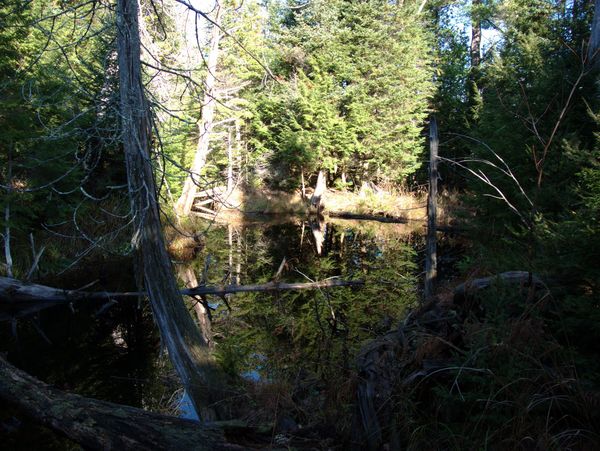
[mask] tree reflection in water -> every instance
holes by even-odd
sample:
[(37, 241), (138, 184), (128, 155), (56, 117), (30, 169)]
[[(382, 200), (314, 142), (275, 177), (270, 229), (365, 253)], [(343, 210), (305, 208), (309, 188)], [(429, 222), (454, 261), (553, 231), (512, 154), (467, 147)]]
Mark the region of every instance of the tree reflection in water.
[[(414, 235), (408, 225), (337, 220), (333, 222), (296, 220), (285, 224), (254, 224), (224, 227), (213, 226), (206, 240), (206, 246), (196, 260), (180, 271), (189, 281), (189, 271), (200, 279), (205, 271), (208, 283), (262, 283), (273, 280), (282, 260), (286, 259), (285, 269), (277, 277), (284, 282), (318, 280), (337, 276), (347, 279), (363, 279), (367, 283), (361, 289), (341, 288), (325, 291), (237, 294), (225, 302), (218, 302), (212, 314), (212, 325), (218, 360), (230, 376), (242, 383), (257, 382), (279, 387), (288, 396), (330, 402), (331, 387), (339, 394), (340, 384), (352, 378), (355, 353), (365, 341), (387, 331), (417, 299), (417, 267)], [(208, 255), (212, 264), (205, 268)], [(312, 232), (305, 237), (307, 228)]]

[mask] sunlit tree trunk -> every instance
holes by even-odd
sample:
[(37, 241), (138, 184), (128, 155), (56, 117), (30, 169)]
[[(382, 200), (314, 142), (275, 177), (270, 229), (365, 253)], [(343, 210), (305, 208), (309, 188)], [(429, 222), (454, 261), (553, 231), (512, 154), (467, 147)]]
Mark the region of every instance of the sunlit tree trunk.
[(479, 67), (481, 60), (481, 42), (482, 32), (479, 7), (481, 7), (481, 0), (472, 0), (471, 25), (472, 30), (471, 33), (471, 44), (470, 49), (471, 67), (475, 68)]
[(222, 380), (213, 362), (206, 342), (202, 337), (187, 310), (177, 287), (171, 263), (164, 244), (159, 212), (156, 189), (150, 155), (151, 129), (150, 112), (144, 95), (141, 71), (137, 0), (118, 0), (117, 7), (120, 107), (123, 146), (127, 168), (128, 185), (134, 228), (132, 245), (139, 258), (144, 283), (162, 339), (168, 350), (170, 358), (198, 412), (205, 419), (213, 419), (216, 415), (211, 405), (221, 396), (216, 388)]
[(322, 197), (325, 192), (326, 188), (326, 175), (324, 170), (319, 170), (316, 186), (313, 194), (311, 198), (311, 208), (314, 208), (318, 214), (322, 209), (321, 203), (322, 201)]
[(181, 196), (178, 200), (175, 207), (177, 214), (182, 215), (187, 215), (190, 213), (200, 181), (200, 173), (205, 166), (209, 150), (210, 138), (210, 134), (212, 130), (215, 112), (216, 78), (216, 73), (219, 56), (219, 45), (221, 37), (221, 32), (220, 28), (222, 7), (217, 2), (213, 28), (211, 36), (210, 50), (207, 63), (207, 72), (204, 86), (205, 92), (204, 98), (201, 110), (201, 119), (199, 125), (199, 137), (196, 151), (190, 172), (186, 178)]
[(231, 127), (228, 127), (227, 144), (228, 163), (227, 176), (227, 190), (228, 196), (233, 191), (234, 185), (234, 173), (233, 168), (234, 164), (233, 145), (233, 140), (232, 131)]

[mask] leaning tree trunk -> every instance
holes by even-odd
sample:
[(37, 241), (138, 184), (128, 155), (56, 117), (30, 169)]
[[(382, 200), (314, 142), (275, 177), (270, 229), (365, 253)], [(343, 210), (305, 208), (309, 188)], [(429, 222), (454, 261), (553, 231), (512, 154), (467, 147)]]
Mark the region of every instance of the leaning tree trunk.
[(121, 107), (122, 135), (128, 178), (128, 186), (134, 225), (132, 244), (135, 250), (140, 256), (144, 282), (163, 341), (166, 345), (170, 358), (198, 412), (205, 419), (213, 419), (216, 413), (211, 406), (221, 399), (219, 387), (222, 379), (212, 359), (208, 348), (187, 310), (177, 287), (171, 263), (165, 247), (160, 220), (155, 183), (150, 156), (150, 145), (151, 128), (148, 105), (144, 96), (141, 72), (137, 0), (117, 0), (118, 45)]
[(212, 30), (210, 50), (207, 63), (207, 73), (205, 83), (205, 94), (201, 111), (201, 120), (199, 124), (199, 136), (197, 148), (190, 171), (185, 181), (182, 193), (176, 204), (175, 208), (177, 215), (188, 215), (191, 211), (198, 187), (200, 173), (205, 166), (209, 151), (210, 135), (213, 125), (215, 111), (216, 79), (216, 74), (219, 55), (219, 44), (221, 36), (220, 24), (221, 18), (221, 7), (217, 2), (216, 9), (216, 13)]

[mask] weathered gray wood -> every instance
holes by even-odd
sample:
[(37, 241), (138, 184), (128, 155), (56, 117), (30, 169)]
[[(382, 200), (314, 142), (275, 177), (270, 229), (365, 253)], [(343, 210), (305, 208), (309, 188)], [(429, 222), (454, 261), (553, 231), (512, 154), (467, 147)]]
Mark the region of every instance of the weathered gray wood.
[(527, 292), (531, 286), (535, 290), (542, 290), (548, 293), (548, 289), (539, 277), (526, 271), (508, 271), (492, 276), (470, 280), (458, 285), (454, 290), (454, 303), (461, 304), (467, 299), (488, 288), (495, 284), (502, 284), (512, 286), (519, 288), (527, 288)]
[(428, 223), (427, 228), (426, 270), (424, 289), (424, 294), (425, 300), (433, 296), (435, 280), (437, 276), (437, 238), (436, 234), (437, 210), (438, 171), (437, 167), (438, 159), (438, 136), (437, 125), (435, 117), (431, 115), (430, 124), (430, 152), (429, 175), (429, 186), (427, 210)]
[(322, 209), (321, 203), (322, 201), (322, 197), (327, 187), (325, 171), (320, 170), (318, 174), (317, 182), (312, 196), (310, 202), (311, 208), (315, 210), (318, 214)]
[(197, 209), (201, 211), (199, 212), (203, 212), (210, 215), (216, 215), (216, 213), (215, 211), (205, 207), (201, 206), (196, 206)]
[(327, 215), (331, 217), (344, 219), (361, 220), (369, 220), (381, 222), (386, 223), (407, 223), (408, 221), (404, 218), (397, 217), (393, 216), (382, 216), (378, 215), (362, 214), (347, 212), (328, 212)]
[(218, 427), (150, 412), (136, 408), (88, 398), (60, 391), (36, 379), (13, 366), (0, 357), (0, 399), (13, 405), (29, 417), (75, 441), (87, 449), (108, 450), (192, 450), (227, 450), (248, 449), (235, 445), (226, 443), (222, 430)]
[(173, 270), (165, 245), (161, 226), (156, 189), (150, 152), (151, 144), (151, 126), (150, 111), (144, 95), (140, 58), (140, 43), (137, 0), (117, 0), (117, 44), (119, 68), (120, 111), (123, 145), (127, 167), (128, 184), (134, 228), (132, 244), (138, 256), (145, 286), (162, 339), (168, 349), (169, 357), (201, 418), (207, 421), (223, 416), (214, 406), (221, 406), (220, 402), (224, 398), (222, 386), (225, 379), (216, 366), (209, 350), (186, 308), (175, 281)]
[[(37, 284), (23, 282), (13, 278), (0, 277), (0, 305), (17, 304), (30, 301), (36, 302), (41, 300), (47, 302), (71, 302), (83, 300), (105, 299), (123, 297), (135, 297), (149, 294), (145, 292), (95, 292), (59, 289)], [(354, 287), (365, 285), (363, 280), (355, 280), (327, 279), (322, 281), (312, 282), (294, 282), (290, 283), (278, 282), (270, 282), (262, 284), (238, 285), (233, 284), (227, 285), (205, 285), (179, 290), (180, 295), (188, 295), (188, 296), (205, 294), (221, 296), (227, 294), (246, 292), (282, 291), (291, 290), (314, 289), (322, 289), (347, 286)]]
[(194, 204), (194, 207), (211, 204), (212, 203), (214, 202), (214, 199), (211, 198), (200, 201), (196, 201)]
[(223, 186), (219, 186), (212, 188), (198, 192), (195, 195), (195, 199), (208, 196), (210, 197), (221, 194), (225, 193), (227, 188)]
[[(115, 298), (135, 298), (149, 294), (146, 292), (91, 292), (59, 289), (37, 284), (23, 282), (12, 278), (0, 277), (0, 320), (4, 320), (21, 317), (54, 306), (84, 300), (107, 300)], [(364, 282), (360, 280), (348, 281), (337, 279), (328, 279), (328, 280), (306, 283), (294, 283), (272, 282), (263, 284), (245, 285), (232, 284), (228, 285), (206, 286), (206, 285), (180, 290), (179, 294), (188, 296), (209, 295), (222, 296), (228, 294), (248, 292), (269, 292), (310, 289), (324, 289), (347, 286), (352, 287), (362, 286)]]
[(216, 77), (219, 55), (219, 46), (222, 33), (220, 28), (222, 8), (218, 1), (215, 7), (215, 13), (213, 27), (211, 35), (211, 41), (207, 64), (206, 78), (204, 83), (205, 93), (201, 111), (201, 119), (199, 125), (199, 138), (197, 148), (189, 174), (185, 181), (181, 196), (178, 200), (175, 207), (177, 214), (185, 215), (189, 215), (194, 201), (197, 195), (197, 190), (198, 178), (206, 163), (210, 148), (210, 134), (213, 128), (217, 92), (216, 91)]

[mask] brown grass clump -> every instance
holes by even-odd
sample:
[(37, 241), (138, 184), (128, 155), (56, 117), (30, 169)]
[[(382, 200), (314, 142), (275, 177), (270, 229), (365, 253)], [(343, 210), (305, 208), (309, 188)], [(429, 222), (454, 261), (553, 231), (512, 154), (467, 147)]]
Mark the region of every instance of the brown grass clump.
[(379, 216), (395, 217), (407, 220), (422, 220), (426, 219), (426, 193), (422, 192), (411, 192), (406, 190), (396, 189), (387, 190), (365, 187), (357, 193), (345, 191), (338, 191), (328, 190), (325, 194), (323, 200), (326, 211), (336, 213), (352, 213)]
[(202, 234), (195, 231), (199, 228), (193, 226), (193, 222), (189, 221), (185, 223), (179, 224), (177, 228), (171, 225), (167, 226), (164, 230), (168, 253), (173, 259), (184, 262), (192, 260), (196, 257), (199, 251), (203, 249), (204, 245), (204, 238)]

